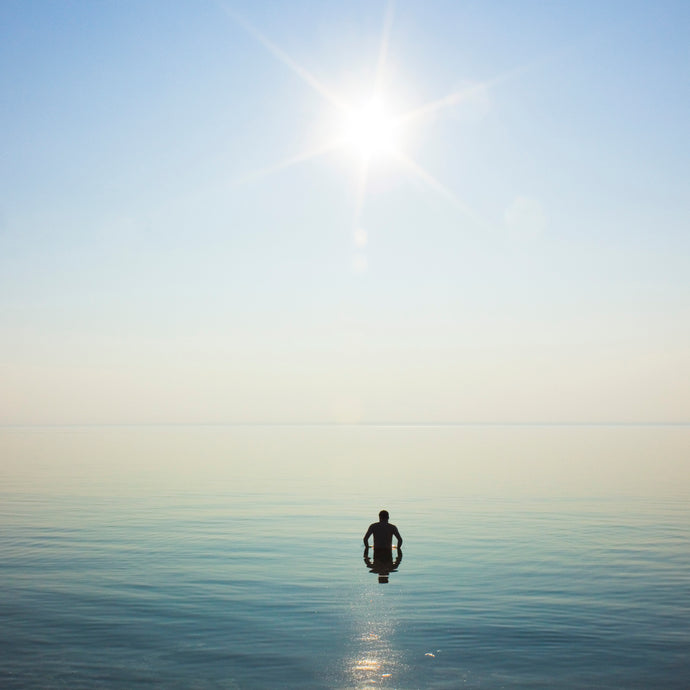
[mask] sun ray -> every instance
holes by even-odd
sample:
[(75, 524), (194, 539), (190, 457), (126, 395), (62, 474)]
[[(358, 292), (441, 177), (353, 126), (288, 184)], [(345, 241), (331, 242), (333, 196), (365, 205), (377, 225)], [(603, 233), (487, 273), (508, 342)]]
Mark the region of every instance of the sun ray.
[(272, 165), (251, 172), (233, 181), (234, 184), (240, 184), (254, 181), (273, 174), (280, 171), (306, 161), (326, 155), (343, 146), (343, 140), (333, 140), (320, 147), (307, 151), (303, 152)]
[(389, 0), (386, 8), (379, 52), (375, 75), (374, 94), (378, 94), (382, 88), (383, 79), (387, 57), (390, 37), (393, 21), (395, 5), (394, 0)]
[(403, 125), (422, 116), (429, 115), (444, 109), (456, 105), (464, 100), (468, 99), (478, 92), (492, 88), (497, 84), (506, 80), (528, 69), (528, 65), (515, 68), (488, 80), (471, 85), (453, 92), (439, 99), (428, 102), (399, 116), (396, 121), (401, 125)]
[[(381, 92), (387, 57), (391, 30), (393, 22), (395, 5), (394, 0), (388, 0), (384, 15), (383, 26), (374, 80), (373, 97), (377, 98)], [(364, 155), (361, 161), (356, 181), (355, 204), (353, 216), (353, 230), (356, 238), (361, 230), (360, 226), (365, 201), (370, 162), (369, 156)]]
[(312, 88), (324, 98), (339, 109), (343, 109), (347, 107), (340, 97), (325, 86), (312, 74), (298, 63), (284, 51), (266, 37), (247, 21), (227, 8), (224, 8), (227, 14), (233, 18), (243, 29), (260, 43), (275, 57), (292, 71), (304, 82)]
[(484, 228), (488, 230), (489, 224), (464, 202), (457, 197), (457, 195), (439, 181), (429, 172), (409, 157), (399, 151), (394, 154), (397, 160), (417, 177), (451, 203), (470, 219)]
[(465, 98), (469, 97), (472, 93), (481, 89), (483, 85), (477, 85), (454, 92), (442, 98), (432, 101), (426, 103), (413, 110), (407, 112), (397, 118), (398, 123), (404, 124), (412, 120), (428, 115), (457, 104)]

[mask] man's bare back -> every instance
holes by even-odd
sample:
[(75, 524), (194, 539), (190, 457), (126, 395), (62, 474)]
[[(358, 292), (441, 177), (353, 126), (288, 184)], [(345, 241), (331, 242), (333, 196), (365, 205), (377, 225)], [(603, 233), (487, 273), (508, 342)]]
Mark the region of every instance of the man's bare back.
[(396, 536), (398, 549), (402, 544), (403, 540), (396, 526), (388, 522), (389, 515), (387, 511), (383, 510), (379, 514), (380, 519), (378, 523), (372, 523), (369, 527), (363, 539), (365, 546), (369, 547), (368, 538), (373, 535), (374, 539), (374, 550), (386, 549), (390, 550), (392, 547), (392, 536)]

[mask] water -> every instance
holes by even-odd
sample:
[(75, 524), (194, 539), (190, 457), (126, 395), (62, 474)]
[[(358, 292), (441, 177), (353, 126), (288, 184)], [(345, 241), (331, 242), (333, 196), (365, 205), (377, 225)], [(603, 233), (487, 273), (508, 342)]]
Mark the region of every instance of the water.
[[(690, 435), (688, 427), (462, 428), (163, 428), (6, 429), (0, 433), (3, 476), (0, 519), (0, 685), (4, 688), (652, 688), (686, 688), (690, 677), (690, 529), (686, 451)], [(364, 561), (361, 536), (380, 508), (386, 507), (405, 538), (402, 559), (383, 585)]]

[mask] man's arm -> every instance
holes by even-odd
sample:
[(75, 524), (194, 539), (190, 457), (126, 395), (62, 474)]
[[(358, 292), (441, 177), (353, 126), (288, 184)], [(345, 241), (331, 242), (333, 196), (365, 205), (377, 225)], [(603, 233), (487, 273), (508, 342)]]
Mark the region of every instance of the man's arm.
[(368, 539), (371, 535), (373, 532), (373, 525), (370, 525), (366, 533), (363, 538), (364, 545), (368, 548), (369, 544), (368, 543)]
[(393, 533), (397, 540), (397, 546), (399, 547), (403, 544), (403, 540), (397, 528), (398, 527), (394, 527)]

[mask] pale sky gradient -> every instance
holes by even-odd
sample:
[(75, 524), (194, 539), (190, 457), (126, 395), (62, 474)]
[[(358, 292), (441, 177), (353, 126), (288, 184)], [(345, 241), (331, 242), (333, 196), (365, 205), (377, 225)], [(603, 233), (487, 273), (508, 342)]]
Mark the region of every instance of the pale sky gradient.
[[(690, 370), (690, 2), (471, 2), (430, 0), (271, 2), (48, 2), (5, 0), (0, 5), (0, 139), (0, 424), (60, 424), (294, 422), (690, 422)], [(354, 106), (368, 98), (377, 83), (390, 114), (417, 113), (400, 121), (398, 153), (372, 159), (365, 182), (358, 147), (349, 144), (314, 155), (341, 134), (338, 101)]]

